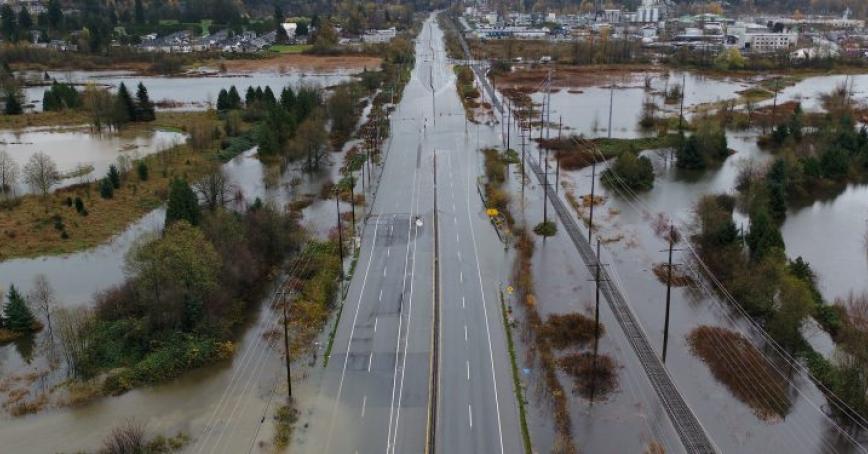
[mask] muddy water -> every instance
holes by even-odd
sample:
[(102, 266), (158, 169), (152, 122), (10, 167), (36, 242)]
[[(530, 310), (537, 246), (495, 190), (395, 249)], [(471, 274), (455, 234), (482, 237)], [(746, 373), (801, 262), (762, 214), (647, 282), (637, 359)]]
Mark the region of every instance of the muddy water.
[[(82, 166), (93, 166), (93, 171), (85, 175), (64, 179), (57, 187), (62, 187), (102, 178), (111, 164), (116, 164), (119, 157), (123, 156), (129, 159), (137, 159), (170, 147), (185, 140), (185, 134), (162, 130), (132, 133), (110, 134), (95, 134), (85, 127), (79, 128), (31, 128), (0, 131), (0, 146), (7, 151), (22, 169), (34, 153), (41, 152), (47, 154), (57, 165), (58, 170), (62, 175), (71, 172)], [(30, 190), (21, 178), (15, 189), (18, 194), (28, 193)]]
[[(341, 83), (350, 79), (356, 71), (347, 70), (323, 74), (306, 74), (299, 72), (260, 72), (202, 77), (180, 77), (138, 76), (127, 72), (109, 71), (96, 71), (50, 72), (49, 76), (61, 82), (92, 83), (108, 86), (115, 90), (123, 82), (134, 95), (137, 84), (141, 81), (148, 90), (150, 99), (156, 103), (163, 101), (173, 101), (181, 104), (170, 108), (187, 110), (194, 109), (204, 109), (215, 104), (220, 90), (235, 86), (243, 98), (248, 87), (269, 86), (277, 97), (285, 86), (290, 85), (294, 87), (302, 85), (325, 87)], [(27, 87), (25, 91), (27, 102), (33, 104), (35, 110), (40, 110), (44, 91), (48, 88), (44, 86)], [(30, 77), (41, 77), (41, 74), (29, 74)]]

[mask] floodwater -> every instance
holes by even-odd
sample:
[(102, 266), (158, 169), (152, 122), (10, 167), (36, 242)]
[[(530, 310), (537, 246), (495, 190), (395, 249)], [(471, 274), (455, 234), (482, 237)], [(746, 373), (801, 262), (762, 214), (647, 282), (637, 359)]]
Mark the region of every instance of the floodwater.
[[(187, 139), (183, 133), (163, 130), (129, 133), (95, 133), (86, 127), (64, 128), (39, 128), (0, 131), (0, 144), (23, 169), (28, 160), (37, 152), (46, 153), (57, 165), (58, 171), (62, 174), (68, 174), (82, 167), (92, 166), (93, 170), (89, 173), (64, 179), (54, 188), (67, 186), (102, 178), (108, 170), (111, 164), (116, 164), (119, 157), (123, 156), (134, 160), (171, 147)], [(15, 188), (18, 195), (30, 192), (22, 177)]]
[(788, 210), (787, 217), (781, 229), (788, 255), (792, 258), (801, 256), (810, 264), (817, 275), (820, 291), (829, 302), (846, 297), (852, 293), (857, 295), (868, 291), (868, 185), (848, 185), (843, 191), (828, 200), (818, 200), (807, 206)]
[[(580, 93), (571, 93), (567, 88), (551, 94), (551, 109), (549, 116), (552, 126), (550, 134), (557, 135), (557, 125), (562, 118), (565, 129), (564, 133), (583, 135), (587, 137), (606, 137), (608, 133), (610, 97), (613, 101), (612, 116), (612, 137), (633, 138), (647, 136), (650, 132), (642, 130), (639, 124), (643, 103), (647, 100), (653, 99), (660, 109), (673, 113), (678, 111), (681, 105), (665, 105), (661, 95), (674, 85), (686, 84), (685, 112), (688, 116), (691, 108), (702, 104), (732, 99), (739, 96), (736, 92), (749, 87), (745, 82), (729, 79), (718, 79), (701, 76), (690, 73), (673, 72), (652, 75), (651, 90), (646, 90), (644, 84), (645, 73), (633, 73), (607, 81), (605, 86), (598, 86), (582, 88)], [(531, 95), (535, 103), (542, 104), (546, 93), (538, 92)], [(609, 88), (609, 83), (614, 83), (614, 91)]]
[[(148, 90), (150, 99), (160, 107), (161, 102), (167, 101), (178, 104), (166, 108), (185, 110), (203, 110), (215, 104), (220, 90), (235, 85), (242, 99), (248, 87), (269, 86), (277, 97), (286, 85), (295, 87), (303, 85), (326, 87), (348, 81), (356, 71), (346, 70), (320, 74), (303, 73), (295, 71), (285, 73), (273, 72), (259, 72), (196, 77), (140, 76), (128, 72), (116, 71), (91, 71), (49, 72), (49, 76), (61, 82), (71, 82), (82, 84), (90, 82), (100, 85), (112, 87), (113, 92), (123, 82), (134, 96), (139, 81), (143, 83)], [(43, 86), (35, 86), (24, 89), (28, 103), (33, 103), (35, 110), (40, 111), (44, 91), (49, 87)], [(30, 74), (30, 77), (42, 78), (42, 74)]]
[[(782, 421), (761, 420), (710, 373), (708, 367), (691, 352), (685, 336), (700, 325), (719, 326), (742, 333), (760, 346), (766, 345), (747, 320), (733, 308), (701, 289), (677, 288), (673, 290), (667, 365), (675, 383), (722, 452), (863, 452), (866, 439), (854, 440), (825, 415), (826, 399), (802, 372), (789, 371), (780, 363), (777, 367), (790, 383), (791, 409)], [(659, 354), (662, 350), (666, 287), (652, 274), (652, 265), (665, 262), (666, 242), (655, 233), (652, 222), (660, 212), (684, 225), (690, 223), (694, 203), (704, 194), (733, 191), (741, 163), (750, 160), (760, 165), (772, 157), (757, 148), (755, 132), (728, 133), (729, 146), (736, 151), (719, 168), (701, 172), (687, 172), (672, 167), (663, 151), (648, 151), (657, 175), (654, 188), (632, 199), (610, 193), (600, 185), (599, 174), (606, 166), (597, 167), (597, 193), (606, 195), (606, 203), (594, 211), (599, 238), (612, 240), (603, 246), (603, 259)], [(620, 390), (593, 405), (578, 397), (570, 400), (575, 441), (583, 452), (641, 452), (651, 440), (661, 443), (667, 452), (680, 452), (682, 448), (631, 350), (604, 301), (600, 316), (608, 331), (601, 341), (601, 351), (611, 354), (619, 364)], [(864, 289), (866, 278), (866, 220), (868, 216), (868, 188), (852, 185), (831, 200), (792, 210), (782, 230), (790, 256), (803, 255), (818, 273), (822, 292), (828, 297)], [(542, 315), (574, 311), (593, 315), (593, 282), (563, 231), (552, 238), (538, 241), (534, 259), (538, 305)], [(609, 89), (602, 87), (579, 94), (552, 93), (552, 121), (556, 123), (563, 109), (564, 126), (591, 137), (607, 136), (607, 131), (591, 127), (607, 118)], [(637, 124), (644, 94), (641, 88), (614, 91), (613, 137), (641, 137)], [(542, 221), (542, 195), (535, 180), (522, 198), (530, 226)], [(590, 193), (591, 168), (562, 173), (560, 181), (579, 195)], [(825, 356), (834, 349), (826, 334), (808, 325), (809, 341)], [(690, 270), (696, 267), (688, 252), (676, 252), (675, 261)], [(522, 197), (512, 182), (514, 198)], [(834, 280), (826, 281), (828, 274), (836, 274)]]
[[(851, 100), (857, 103), (868, 103), (868, 73), (859, 75), (834, 75), (811, 77), (805, 79), (792, 86), (782, 89), (778, 95), (778, 102), (799, 101), (805, 111), (822, 111), (822, 96), (845, 84), (851, 91)], [(772, 104), (774, 100), (767, 100), (762, 104)]]

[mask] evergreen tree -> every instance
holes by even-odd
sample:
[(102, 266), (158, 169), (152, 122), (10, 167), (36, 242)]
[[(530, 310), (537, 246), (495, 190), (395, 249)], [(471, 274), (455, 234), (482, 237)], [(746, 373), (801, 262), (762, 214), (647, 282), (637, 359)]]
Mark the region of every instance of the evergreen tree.
[(229, 96), (225, 89), (221, 89), (218, 94), (216, 107), (218, 111), (224, 111), (230, 109), (230, 103), (228, 98)]
[(150, 101), (147, 90), (143, 83), (139, 82), (137, 89), (137, 98), (136, 121), (153, 121), (155, 118), (155, 109), (153, 103)]
[(32, 312), (26, 303), (23, 297), (14, 286), (10, 286), (7, 298), (7, 302), (4, 307), (5, 327), (10, 330), (16, 332), (31, 332), (35, 330), (36, 320)]
[(49, 27), (53, 30), (60, 30), (63, 22), (64, 18), (60, 3), (60, 0), (49, 0), (47, 14)]
[(269, 105), (273, 105), (276, 103), (276, 99), (272, 90), (271, 90), (270, 86), (266, 86), (266, 87), (263, 93), (263, 97), (262, 99)]
[(793, 113), (790, 119), (788, 127), (790, 133), (794, 139), (799, 143), (802, 139), (803, 136), (802, 111), (800, 103), (797, 104)]
[(17, 37), (17, 18), (12, 8), (8, 2), (0, 8), (0, 32), (7, 41), (15, 41)]
[(121, 185), (121, 177), (119, 172), (116, 166), (112, 164), (109, 168), (107, 175), (108, 180), (110, 181), (114, 189), (119, 189)]
[(130, 121), (135, 121), (136, 117), (136, 107), (124, 83), (122, 82), (119, 87), (115, 102), (113, 119), (116, 126), (122, 125)]
[(683, 141), (683, 145), (678, 149), (676, 154), (677, 158), (676, 166), (683, 169), (705, 169), (706, 165), (705, 157), (700, 148), (699, 142), (695, 136), (692, 136)]
[(757, 210), (750, 216), (750, 230), (746, 238), (746, 241), (750, 249), (751, 257), (756, 260), (761, 259), (774, 251), (783, 251), (784, 243), (780, 232), (769, 218), (768, 214), (763, 210)]
[(111, 181), (107, 176), (100, 181), (100, 196), (104, 199), (109, 199), (113, 198), (114, 187)]
[(21, 103), (15, 90), (7, 89), (6, 93), (5, 106), (5, 114), (10, 115), (19, 115), (23, 113), (23, 108)]
[(276, 39), (276, 44), (284, 44), (288, 42), (288, 36), (285, 30), (282, 25), (284, 21), (283, 13), (279, 5), (275, 4), (273, 16), (275, 25)]
[(255, 90), (255, 100), (258, 101), (263, 101), (264, 99), (264, 94), (263, 90), (261, 86), (257, 86)]
[(84, 203), (82, 199), (80, 197), (76, 197), (74, 201), (74, 205), (77, 212), (77, 213), (81, 214), (84, 213), (85, 209)]
[(33, 21), (31, 16), (29, 12), (26, 8), (22, 6), (19, 12), (18, 17), (18, 24), (20, 28), (25, 31), (30, 30), (33, 26)]
[(198, 200), (196, 195), (185, 180), (175, 178), (170, 185), (169, 196), (166, 212), (166, 226), (170, 225), (176, 221), (185, 220), (192, 225), (198, 225), (200, 212)]
[(135, 0), (134, 9), (135, 20), (136, 24), (144, 24), (145, 20), (144, 8), (143, 7), (142, 0)]
[(281, 93), (280, 102), (282, 106), (286, 111), (290, 112), (294, 112), (294, 106), (296, 101), (296, 97), (291, 87), (288, 86), (283, 89)]
[(144, 161), (140, 161), (137, 166), (137, 173), (140, 181), (147, 181), (149, 177), (149, 170), (147, 165)]
[(249, 86), (246, 92), (245, 99), (245, 103), (246, 107), (250, 108), (255, 102), (256, 100), (256, 94), (255, 89), (251, 86)]
[(241, 99), (239, 93), (234, 85), (230, 87), (228, 94), (229, 109), (241, 109)]

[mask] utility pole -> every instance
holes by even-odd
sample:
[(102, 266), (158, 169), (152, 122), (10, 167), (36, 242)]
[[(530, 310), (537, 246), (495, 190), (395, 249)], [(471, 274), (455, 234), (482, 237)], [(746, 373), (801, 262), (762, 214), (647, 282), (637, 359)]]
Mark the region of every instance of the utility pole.
[(543, 164), (544, 176), (543, 190), (544, 194), (544, 203), (543, 210), (544, 218), (543, 223), (546, 224), (548, 223), (547, 218), (547, 209), (548, 201), (547, 203), (548, 185), (548, 149), (546, 149), (545, 154), (545, 160)]
[(351, 188), (351, 210), (352, 228), (353, 236), (355, 236), (356, 229), (355, 212), (354, 184), (355, 184), (354, 176), (351, 170), (350, 174)]
[(510, 148), (511, 122), (512, 120), (511, 107), (511, 101), (506, 97), (507, 117), (507, 122), (506, 149), (509, 150)]
[(595, 191), (596, 169), (596, 158), (595, 154), (592, 163), (591, 189), (590, 198), (590, 210), (589, 219), (588, 236), (588, 240), (590, 243), (592, 238), (593, 224), (593, 216), (595, 201)]
[(339, 237), (339, 242), (338, 247), (340, 259), (340, 270), (341, 280), (343, 283), (344, 277), (344, 258), (343, 251), (342, 228), (340, 206), (340, 195), (338, 190), (336, 189), (335, 193), (336, 197), (337, 219), (337, 226)]
[(612, 139), (612, 132), (613, 112), (614, 90), (614, 82), (611, 82), (610, 87), (610, 104), (609, 108), (608, 129), (608, 138)]
[[(559, 189), (559, 173), (560, 161), (558, 158), (556, 152), (556, 180), (555, 184), (556, 194), (558, 193)], [(562, 114), (559, 118), (558, 139), (558, 143), (560, 144), (562, 137)]]
[(679, 126), (679, 130), (683, 132), (684, 112), (684, 106), (686, 94), (686, 74), (684, 74), (683, 77), (681, 91), (680, 109)]
[(521, 132), (521, 148), (522, 152), (521, 165), (522, 192), (524, 192), (525, 184), (525, 172), (526, 150), (526, 130), (523, 125), (520, 130)]
[(291, 402), (292, 398), (291, 371), (291, 366), (290, 351), (288, 335), (288, 313), (287, 309), (288, 304), (285, 297), (285, 291), (281, 290), (280, 292), (283, 310), (285, 356), (286, 376), (288, 388), (288, 398)]
[(592, 371), (591, 402), (593, 402), (596, 384), (598, 349), (600, 333), (599, 311), (600, 303), (600, 283), (605, 280), (601, 278), (602, 267), (606, 265), (601, 263), (601, 244), (598, 238), (596, 245), (596, 264), (592, 266), (595, 268), (594, 278), (595, 286), (595, 301), (594, 324), (594, 339), (593, 348)]
[(544, 124), (546, 131), (546, 139), (549, 139), (550, 135), (551, 111), (551, 94), (552, 74), (552, 70), (550, 69), (547, 76), (546, 104), (547, 111), (546, 116), (546, 120)]
[(670, 224), (669, 237), (668, 259), (667, 270), (667, 283), (665, 316), (664, 329), (664, 334), (662, 356), (662, 361), (665, 363), (667, 355), (670, 314), (671, 294), (672, 272), (673, 265), (672, 261), (674, 248), (674, 244), (676, 241), (676, 232), (673, 225)]

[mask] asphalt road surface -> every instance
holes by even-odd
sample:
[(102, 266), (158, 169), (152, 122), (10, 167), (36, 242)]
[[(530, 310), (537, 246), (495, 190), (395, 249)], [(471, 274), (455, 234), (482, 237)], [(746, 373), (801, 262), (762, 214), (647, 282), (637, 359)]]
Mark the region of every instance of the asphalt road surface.
[[(475, 185), (480, 166), (473, 126), (468, 126), (455, 87), (455, 76), (446, 56), (442, 34), (433, 17), (426, 21), (416, 43), (416, 63), (402, 100), (391, 116), (392, 125), (380, 187), (362, 234), (361, 250), (337, 332), (333, 350), (314, 410), (317, 414), (300, 450), (311, 453), (423, 453), (428, 446), (429, 428), (434, 427), (435, 451), (445, 453), (515, 453), (523, 451), (518, 416), (498, 296), (499, 277), (505, 268), (503, 249), (487, 219)], [(433, 365), (435, 299), (435, 218), (434, 214), (435, 192), (437, 197), (439, 235), (439, 360)], [(429, 422), (431, 403), (436, 403), (435, 425)], [(432, 383), (432, 370), (437, 370), (437, 381)]]

